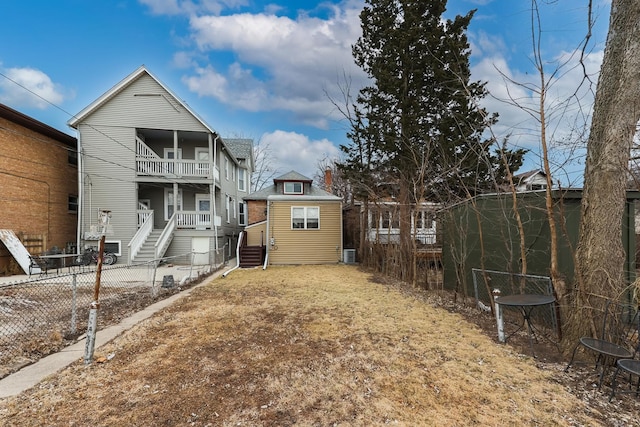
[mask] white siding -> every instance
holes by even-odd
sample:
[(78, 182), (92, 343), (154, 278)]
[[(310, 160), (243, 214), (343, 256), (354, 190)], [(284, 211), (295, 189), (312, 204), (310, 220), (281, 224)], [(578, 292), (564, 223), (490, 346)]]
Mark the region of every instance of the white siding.
[(148, 75), (144, 74), (90, 115), (83, 122), (97, 126), (108, 126), (173, 130), (208, 131), (191, 113), (185, 109), (167, 92)]

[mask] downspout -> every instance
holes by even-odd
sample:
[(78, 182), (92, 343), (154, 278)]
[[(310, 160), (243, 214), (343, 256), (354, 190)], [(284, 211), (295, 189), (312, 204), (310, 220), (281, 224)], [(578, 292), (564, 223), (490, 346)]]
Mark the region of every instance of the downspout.
[(266, 250), (265, 259), (263, 265), (263, 270), (266, 270), (268, 263), (270, 248), (270, 232), (269, 234), (270, 226), (270, 202), (268, 196), (267, 198), (267, 203), (266, 201), (267, 207), (267, 218), (266, 229), (267, 231), (266, 236), (266, 240), (265, 244)]
[(81, 141), (81, 137), (80, 133), (76, 129), (77, 135), (77, 143), (76, 150), (77, 148), (78, 171), (78, 215), (77, 220), (76, 239), (76, 254), (80, 254), (80, 243), (82, 232), (82, 220), (84, 213), (84, 201), (83, 203), (84, 195), (84, 184), (83, 163)]
[(213, 192), (212, 196), (213, 200), (212, 202), (213, 214), (212, 222), (213, 226), (215, 243), (214, 241), (214, 249), (217, 256), (219, 249), (218, 242), (218, 227), (216, 223), (217, 212), (216, 205), (216, 199), (215, 194), (216, 190), (215, 173), (215, 169), (217, 162), (217, 142), (220, 137), (216, 134), (212, 141), (212, 136), (210, 133), (208, 136), (209, 142), (209, 146), (213, 154), (210, 158), (213, 163), (211, 166), (213, 185)]

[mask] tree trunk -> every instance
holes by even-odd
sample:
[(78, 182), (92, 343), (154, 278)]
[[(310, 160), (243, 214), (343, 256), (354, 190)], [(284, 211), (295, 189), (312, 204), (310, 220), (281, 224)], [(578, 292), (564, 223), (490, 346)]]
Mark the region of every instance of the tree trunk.
[(594, 311), (603, 305), (603, 298), (619, 298), (627, 284), (624, 281), (624, 253), (621, 224), (626, 199), (625, 188), (627, 167), (633, 138), (640, 115), (640, 11), (640, 3), (636, 0), (612, 0), (609, 32), (596, 94), (593, 116), (587, 150), (579, 241), (576, 254), (576, 276), (570, 309), (567, 315), (566, 335), (573, 341), (577, 336), (597, 333), (596, 327), (591, 320), (594, 316)]

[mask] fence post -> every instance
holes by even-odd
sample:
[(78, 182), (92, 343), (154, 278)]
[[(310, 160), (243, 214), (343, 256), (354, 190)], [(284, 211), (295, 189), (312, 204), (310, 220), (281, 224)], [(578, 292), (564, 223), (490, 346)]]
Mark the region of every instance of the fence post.
[(500, 296), (500, 289), (493, 289), (492, 293), (494, 302), (496, 317), (498, 334), (498, 338), (499, 342), (504, 343), (505, 341), (504, 325), (501, 306), (497, 302), (497, 300)]
[(196, 252), (192, 250), (191, 255), (189, 275), (188, 281), (191, 281), (192, 279), (193, 270), (195, 255), (196, 257)]
[(71, 317), (70, 334), (75, 335), (77, 331), (77, 275), (74, 273), (72, 276), (72, 310)]
[(153, 298), (157, 298), (157, 289), (155, 283), (157, 269), (159, 262), (156, 260), (154, 260), (153, 263), (152, 282), (152, 294)]
[(95, 341), (97, 330), (97, 320), (98, 310), (100, 306), (99, 299), (99, 295), (104, 249), (105, 236), (104, 233), (101, 237), (99, 245), (99, 251), (97, 263), (95, 284), (94, 289), (94, 299), (91, 304), (90, 308), (86, 339), (84, 363), (89, 365), (92, 361), (95, 347)]

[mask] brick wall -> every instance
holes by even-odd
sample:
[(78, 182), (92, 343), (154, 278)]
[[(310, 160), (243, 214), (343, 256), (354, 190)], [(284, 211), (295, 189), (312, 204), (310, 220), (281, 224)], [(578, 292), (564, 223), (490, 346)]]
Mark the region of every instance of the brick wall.
[(248, 216), (248, 225), (250, 225), (262, 221), (266, 220), (266, 201), (258, 201), (250, 200), (247, 202)]
[[(10, 229), (15, 232), (36, 235), (43, 235), (48, 249), (54, 246), (63, 249), (68, 242), (76, 242), (76, 233), (77, 215), (68, 210), (69, 195), (78, 196), (77, 179), (77, 167), (68, 163), (68, 149), (76, 149), (59, 141), (6, 118), (0, 115), (0, 198), (2, 205), (0, 212), (0, 229)], [(47, 126), (37, 122), (42, 128)]]

